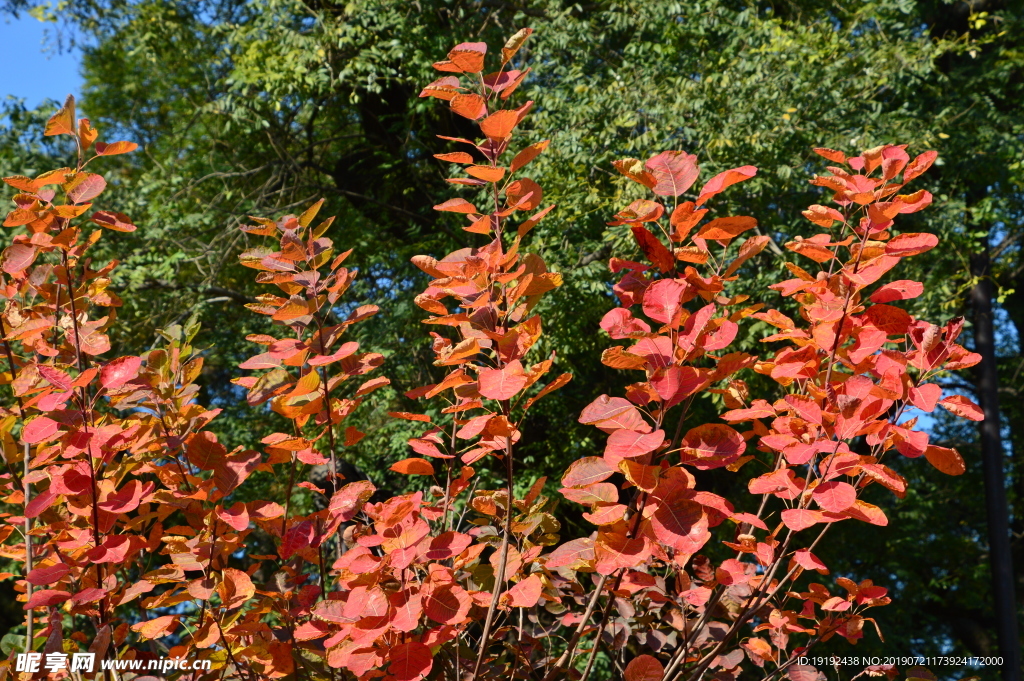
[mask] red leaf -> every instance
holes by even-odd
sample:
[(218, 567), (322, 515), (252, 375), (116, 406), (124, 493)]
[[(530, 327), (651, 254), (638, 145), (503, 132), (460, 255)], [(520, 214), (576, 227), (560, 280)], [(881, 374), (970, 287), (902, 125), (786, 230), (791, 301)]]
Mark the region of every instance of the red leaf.
[(425, 553), (425, 557), (429, 560), (434, 561), (438, 561), (447, 560), (461, 554), (472, 542), (472, 537), (462, 533), (451, 531), (443, 533), (432, 539)]
[[(643, 297), (643, 311), (647, 316), (656, 321), (665, 324), (669, 324), (681, 308), (683, 294), (687, 289), (689, 285), (685, 280), (677, 279), (661, 279), (650, 285), (645, 291)], [(649, 326), (645, 329), (640, 328), (644, 331), (650, 331)]]
[(102, 387), (108, 390), (117, 390), (138, 376), (142, 361), (141, 357), (127, 356), (115, 359), (103, 366), (100, 372), (100, 382)]
[(304, 520), (291, 526), (284, 535), (279, 552), (280, 557), (284, 560), (286, 560), (299, 551), (312, 545), (315, 537), (315, 527), (311, 521)]
[(413, 457), (402, 460), (392, 465), (389, 470), (408, 475), (425, 475), (430, 476), (434, 474), (433, 466), (427, 459)]
[(487, 398), (498, 400), (509, 400), (526, 386), (527, 379), (520, 361), (514, 360), (506, 365), (503, 369), (484, 369), (479, 372), (479, 393)]
[(390, 649), (389, 657), (390, 663), (388, 670), (396, 681), (418, 681), (426, 677), (432, 667), (433, 659), (429, 648), (421, 642), (411, 641), (397, 646)]
[(63, 563), (58, 563), (51, 566), (34, 568), (26, 577), (27, 581), (34, 586), (43, 586), (53, 584), (64, 578), (70, 571), (69, 566)]
[(68, 591), (54, 590), (42, 589), (44, 590), (35, 591), (23, 608), (27, 610), (42, 607), (51, 607), (59, 604), (69, 599), (71, 595)]
[(964, 418), (974, 421), (983, 421), (985, 417), (983, 412), (980, 407), (967, 397), (961, 395), (957, 395), (943, 399), (937, 403), (949, 411)]
[(676, 197), (687, 191), (695, 182), (699, 173), (699, 168), (696, 163), (697, 157), (682, 151), (665, 151), (650, 158), (645, 164), (646, 169), (652, 174), (656, 182), (652, 190), (660, 196), (671, 196)]
[(424, 597), (424, 611), (429, 618), (442, 624), (457, 624), (465, 620), (472, 605), (472, 601), (467, 593), (461, 587), (453, 585), (434, 586)]
[(717, 175), (707, 182), (701, 190), (695, 205), (702, 205), (705, 201), (728, 187), (756, 176), (757, 168), (749, 165), (727, 170)]
[(928, 383), (920, 386), (911, 388), (909, 392), (910, 399), (914, 406), (926, 412), (932, 412), (942, 394), (942, 390), (939, 385), (932, 383)]
[(49, 365), (38, 365), (37, 368), (40, 374), (52, 385), (63, 391), (67, 391), (71, 390), (73, 381), (69, 375)]
[(898, 280), (885, 285), (876, 290), (870, 297), (870, 300), (875, 303), (887, 303), (892, 301), (916, 298), (923, 293), (924, 287), (922, 283), (910, 280)]
[(625, 677), (625, 681), (663, 681), (664, 669), (660, 661), (656, 658), (650, 655), (644, 654), (635, 658), (627, 665), (624, 673)]
[(124, 561), (131, 547), (131, 538), (126, 535), (108, 535), (103, 541), (100, 546), (89, 551), (87, 554), (88, 559), (94, 563), (119, 563)]
[(129, 482), (120, 490), (115, 493), (108, 496), (106, 500), (98, 504), (100, 509), (109, 513), (119, 514), (127, 513), (136, 509), (139, 505), (142, 498), (147, 491), (146, 487), (152, 488), (152, 482), (145, 487), (137, 478)]
[(25, 507), (24, 513), (26, 518), (33, 518), (37, 517), (43, 512), (52, 506), (57, 496), (56, 486), (52, 484), (49, 488), (33, 497)]
[(644, 227), (640, 225), (632, 225), (631, 230), (635, 239), (647, 258), (663, 272), (671, 272), (675, 267), (675, 256), (657, 237)]
[(843, 512), (856, 502), (856, 491), (850, 484), (839, 481), (829, 481), (819, 485), (814, 489), (812, 496), (816, 503), (824, 510), (834, 512)]
[(928, 445), (924, 453), (928, 461), (937, 469), (946, 474), (955, 476), (963, 474), (966, 470), (964, 461), (956, 449), (942, 447), (934, 445)]

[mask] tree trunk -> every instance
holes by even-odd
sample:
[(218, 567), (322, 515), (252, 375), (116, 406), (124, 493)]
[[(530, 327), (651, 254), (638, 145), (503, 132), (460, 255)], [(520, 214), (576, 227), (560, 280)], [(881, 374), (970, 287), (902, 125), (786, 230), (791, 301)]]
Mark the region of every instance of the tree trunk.
[(1021, 664), (1013, 570), (1009, 536), (1009, 514), (1005, 487), (1004, 456), (1002, 444), (998, 398), (998, 381), (992, 301), (993, 289), (988, 242), (986, 238), (979, 252), (971, 256), (972, 274), (979, 279), (970, 294), (974, 317), (974, 334), (975, 350), (983, 357), (976, 370), (976, 393), (985, 418), (979, 425), (987, 517), (990, 561), (999, 653), (1003, 657), (1002, 678), (1006, 681), (1021, 681)]

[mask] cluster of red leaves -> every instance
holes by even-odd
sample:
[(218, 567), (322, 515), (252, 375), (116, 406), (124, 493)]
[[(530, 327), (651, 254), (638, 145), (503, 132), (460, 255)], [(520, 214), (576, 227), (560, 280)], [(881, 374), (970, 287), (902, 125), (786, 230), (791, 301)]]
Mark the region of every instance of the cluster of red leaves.
[[(939, 404), (962, 417), (980, 421), (981, 410), (963, 395), (941, 399), (941, 386), (930, 381), (940, 372), (973, 366), (980, 358), (956, 343), (963, 320), (937, 327), (890, 303), (922, 294), (922, 283), (902, 280), (872, 287), (904, 258), (923, 253), (938, 244), (934, 234), (892, 232), (895, 216), (924, 209), (932, 200), (929, 192), (898, 193), (932, 164), (937, 153), (925, 152), (912, 161), (903, 146), (885, 145), (851, 158), (830, 149), (815, 150), (838, 165), (811, 182), (831, 190), (836, 208), (814, 205), (803, 215), (829, 232), (790, 242), (785, 247), (819, 264), (815, 275), (792, 263), (786, 265), (795, 278), (770, 286), (796, 303), (800, 321), (724, 293), (743, 263), (768, 245), (769, 236), (750, 236), (731, 252), (729, 242), (757, 225), (750, 217), (718, 217), (704, 222), (707, 198), (757, 173), (750, 165), (711, 177), (692, 201), (677, 203), (664, 226), (665, 206), (653, 200), (634, 201), (610, 225), (628, 225), (647, 263), (611, 259), (612, 272), (625, 272), (614, 289), (622, 305), (606, 314), (601, 325), (613, 339), (629, 339), (630, 345), (609, 347), (601, 361), (614, 368), (645, 372), (644, 380), (629, 386), (624, 398), (602, 395), (584, 410), (579, 420), (608, 433), (604, 455), (577, 460), (563, 479), (565, 498), (591, 507), (585, 517), (598, 527), (595, 536), (571, 540), (556, 551), (546, 566), (591, 570), (599, 574), (598, 593), (613, 576), (612, 592), (634, 575), (674, 574), (675, 590), (660, 593), (659, 604), (608, 619), (593, 624), (597, 631), (620, 624), (610, 647), (621, 651), (634, 636), (660, 654), (657, 679), (696, 678), (712, 667), (721, 679), (737, 678), (745, 658), (767, 671), (817, 674), (794, 663), (810, 646), (839, 634), (854, 643), (863, 636), (864, 609), (889, 602), (884, 588), (839, 578), (846, 597), (832, 595), (824, 585), (812, 583), (805, 592), (791, 590), (804, 570), (829, 571), (812, 552), (832, 523), (851, 519), (885, 526), (884, 511), (860, 498), (864, 488), (875, 482), (903, 497), (907, 481), (883, 461), (893, 451), (908, 457), (923, 456), (940, 471), (957, 476), (965, 466), (956, 450), (933, 445), (905, 414), (908, 407), (930, 412)], [(699, 177), (695, 158), (682, 152), (663, 152), (642, 163), (634, 158), (615, 163), (621, 173), (661, 196), (678, 197)], [(736, 471), (753, 460), (769, 469), (749, 482), (749, 510), (739, 512), (733, 502), (697, 489), (690, 469)], [(724, 351), (737, 334), (737, 322), (750, 316), (780, 330), (762, 340), (779, 348), (766, 358)], [(682, 430), (691, 398), (701, 392), (719, 393), (730, 410), (722, 416), (729, 424), (749, 423), (744, 432), (719, 422)], [(749, 398), (748, 384), (730, 376), (748, 367), (777, 381), (785, 396), (775, 401)], [(717, 564), (697, 553), (728, 520), (736, 529), (720, 541), (736, 555)], [(677, 637), (644, 631), (653, 611), (673, 623)], [(672, 437), (663, 429), (668, 410), (680, 403)], [(818, 526), (817, 535), (798, 549), (800, 532)], [(760, 622), (741, 643), (742, 628), (756, 618)], [(805, 635), (805, 645), (792, 649), (793, 634)], [(788, 610), (785, 600), (796, 599), (802, 606)]]
[[(464, 230), (486, 239), (482, 246), (412, 261), (432, 279), (414, 302), (428, 313), (438, 381), (406, 393), (436, 406), (390, 415), (425, 427), (391, 471), (435, 482), (426, 490), (384, 498), (370, 480), (343, 481), (338, 456), (365, 436), (344, 421), (388, 378), (361, 379), (384, 361), (343, 334), (379, 310), (366, 305), (339, 319), (340, 300), (355, 278), (326, 234), (332, 219), (314, 225), (320, 202), (303, 213), (241, 228), (273, 245), (246, 250), (239, 259), (284, 295), (264, 294), (248, 307), (285, 333), (247, 337), (264, 349), (240, 365), (257, 373), (235, 379), (253, 408), (265, 405), (291, 425), (262, 439), (263, 450), (227, 449), (207, 427), (217, 414), (196, 402), (202, 359), (192, 347), (196, 324), (163, 330), (168, 345), (142, 356), (101, 360), (119, 299), (108, 290), (113, 262), (97, 270), (85, 255), (102, 231), (80, 236), (86, 220), (119, 232), (136, 229), (125, 214), (89, 210), (106, 182), (84, 169), (89, 148), (99, 156), (132, 151), (127, 141), (104, 145), (69, 101), (50, 121), (46, 133), (72, 135), (79, 151), (78, 167), (4, 180), (19, 190), (4, 226), (26, 228), (3, 253), (1, 332), (15, 403), (0, 413), (6, 472), (0, 475), (6, 501), (22, 514), (3, 514), (2, 555), (26, 565), (19, 588), (44, 652), (91, 650), (101, 657), (139, 657), (143, 640), (157, 641), (169, 654), (212, 660), (215, 668), (191, 678), (473, 679), (588, 677), (602, 649), (627, 681), (737, 678), (746, 662), (797, 681), (817, 678), (817, 670), (794, 664), (801, 653), (837, 634), (854, 643), (863, 636), (866, 609), (889, 603), (884, 587), (839, 578), (840, 596), (819, 583), (796, 584), (804, 571), (829, 572), (813, 551), (832, 524), (849, 519), (886, 525), (884, 512), (860, 497), (873, 482), (903, 496), (907, 482), (884, 461), (894, 451), (957, 475), (965, 468), (957, 451), (930, 444), (906, 410), (944, 408), (977, 421), (981, 411), (964, 396), (941, 399), (936, 373), (971, 366), (979, 359), (956, 343), (962, 321), (936, 327), (891, 304), (922, 294), (922, 283), (903, 280), (876, 285), (900, 260), (936, 246), (934, 235), (892, 233), (894, 217), (928, 206), (930, 193), (898, 193), (935, 161), (934, 151), (911, 159), (902, 146), (886, 145), (850, 158), (835, 150), (816, 150), (838, 166), (812, 182), (831, 191), (836, 208), (814, 205), (804, 215), (827, 232), (785, 246), (819, 265), (816, 274), (787, 263), (794, 278), (771, 286), (793, 302), (800, 321), (729, 291), (745, 263), (771, 243), (752, 217), (711, 215), (710, 198), (757, 174), (751, 165), (720, 173), (692, 192), (700, 173), (696, 157), (677, 150), (615, 163), (620, 173), (654, 192), (617, 213), (611, 225), (628, 227), (645, 261), (611, 259), (619, 305), (604, 316), (600, 327), (617, 341), (601, 358), (611, 368), (641, 372), (622, 397), (599, 396), (579, 418), (607, 434), (603, 453), (573, 462), (562, 478), (561, 497), (586, 507), (592, 534), (563, 539), (542, 479), (524, 481), (515, 456), (531, 406), (572, 379), (567, 373), (545, 381), (556, 358), (527, 359), (543, 335), (536, 304), (563, 281), (538, 255), (524, 250), (524, 238), (548, 212), (541, 187), (520, 172), (549, 145), (547, 140), (513, 149), (513, 136), (533, 104), (502, 108), (530, 70), (510, 66), (531, 31), (523, 28), (503, 46), (498, 71), (485, 75), (486, 44), (459, 44), (435, 68), (447, 74), (422, 90), (480, 126), (479, 139), (445, 138), (469, 149), (436, 156), (466, 169), (448, 181), (475, 194), (436, 205), (435, 210), (465, 215)], [(698, 489), (696, 472), (749, 466), (768, 470), (749, 481), (750, 499), (730, 499)], [(774, 325), (770, 357), (727, 351), (743, 322)], [(279, 500), (239, 501), (231, 495), (257, 470), (270, 474), (284, 492)], [(725, 422), (686, 427), (691, 404), (702, 393), (722, 396)], [(779, 384), (781, 399), (751, 398), (742, 370), (766, 375)], [(294, 513), (299, 488), (311, 494), (315, 511)]]

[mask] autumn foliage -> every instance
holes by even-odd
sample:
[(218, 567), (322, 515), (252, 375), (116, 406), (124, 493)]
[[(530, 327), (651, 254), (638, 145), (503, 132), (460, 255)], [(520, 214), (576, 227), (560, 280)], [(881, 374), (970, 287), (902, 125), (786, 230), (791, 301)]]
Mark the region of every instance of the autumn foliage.
[[(480, 127), (473, 139), (444, 137), (455, 149), (436, 158), (463, 170), (449, 181), (461, 194), (433, 206), (478, 240), (478, 246), (412, 260), (427, 277), (414, 303), (425, 311), (437, 381), (406, 393), (425, 408), (389, 414), (421, 428), (406, 458), (385, 465), (409, 477), (408, 493), (388, 497), (370, 480), (345, 480), (338, 463), (362, 437), (357, 412), (366, 395), (389, 384), (384, 357), (346, 338), (348, 329), (380, 310), (343, 299), (354, 278), (315, 204), (300, 215), (258, 220), (242, 230), (257, 243), (239, 256), (265, 290), (249, 308), (270, 321), (235, 380), (251, 407), (277, 413), (289, 425), (230, 452), (215, 435), (217, 413), (197, 401), (203, 359), (194, 350), (195, 322), (162, 330), (163, 344), (143, 356), (110, 357), (109, 331), (121, 301), (109, 289), (116, 262), (95, 264), (88, 253), (104, 233), (136, 230), (128, 215), (93, 207), (107, 186), (93, 166), (136, 147), (127, 141), (104, 144), (70, 99), (47, 125), (46, 135), (69, 135), (77, 148), (77, 167), (3, 180), (18, 191), (4, 224), (13, 236), (2, 257), (4, 380), (11, 390), (0, 418), (5, 460), (3, 554), (23, 567), (14, 578), (27, 615), (25, 642), (41, 652), (95, 651), (101, 658), (143, 658), (157, 653), (213, 661), (211, 672), (181, 672), (191, 679), (594, 679), (595, 670), (629, 681), (699, 679), (706, 671), (725, 681), (753, 667), (765, 678), (815, 679), (818, 672), (795, 661), (822, 640), (870, 636), (870, 609), (889, 603), (886, 587), (829, 576), (815, 550), (835, 522), (889, 523), (883, 511), (861, 498), (873, 483), (902, 498), (908, 483), (887, 463), (897, 456), (923, 459), (946, 474), (961, 474), (965, 466), (957, 451), (932, 444), (906, 410), (933, 411), (937, 404), (970, 420), (982, 415), (966, 397), (942, 398), (935, 374), (971, 366), (980, 358), (957, 344), (962, 320), (939, 326), (913, 317), (897, 304), (922, 294), (923, 284), (890, 276), (901, 260), (934, 248), (935, 235), (899, 232), (894, 219), (930, 204), (929, 192), (900, 193), (935, 161), (935, 151), (911, 157), (903, 145), (885, 145), (853, 155), (816, 148), (832, 165), (812, 180), (832, 201), (803, 213), (822, 232), (784, 245), (801, 260), (757, 300), (736, 291), (745, 264), (773, 242), (753, 217), (717, 214), (715, 197), (758, 173), (752, 165), (728, 170), (701, 183), (697, 157), (678, 150), (615, 163), (616, 170), (654, 194), (623, 207), (608, 224), (632, 234), (636, 255), (610, 259), (615, 302), (600, 324), (613, 342), (600, 359), (632, 380), (621, 395), (597, 395), (578, 420), (595, 428), (601, 448), (574, 462), (556, 485), (521, 468), (516, 455), (534, 404), (572, 379), (536, 349), (544, 328), (537, 304), (563, 283), (529, 247), (531, 231), (553, 208), (527, 170), (549, 141), (519, 140), (533, 102), (509, 103), (530, 69), (512, 64), (531, 31), (523, 28), (495, 55), (482, 43), (462, 43), (433, 66), (444, 74), (421, 91)], [(698, 476), (714, 468), (749, 477), (748, 494), (729, 499), (699, 487)], [(240, 501), (236, 494), (257, 471), (287, 482), (281, 498)], [(774, 327), (761, 356), (730, 349), (741, 327), (758, 320)], [(555, 500), (584, 507), (588, 532), (567, 537), (555, 511)], [(691, 405), (714, 394), (728, 407), (717, 422), (693, 423)], [(747, 381), (756, 372), (778, 385), (776, 390), (753, 395)], [(304, 514), (292, 503), (299, 488), (319, 501)], [(0, 678), (30, 678), (7, 665)]]

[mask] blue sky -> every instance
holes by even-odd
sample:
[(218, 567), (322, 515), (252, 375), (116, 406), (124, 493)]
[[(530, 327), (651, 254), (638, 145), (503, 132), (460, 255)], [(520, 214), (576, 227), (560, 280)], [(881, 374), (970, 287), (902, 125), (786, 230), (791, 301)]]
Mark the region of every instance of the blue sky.
[(0, 100), (10, 95), (25, 99), (26, 105), (32, 108), (48, 98), (62, 101), (70, 92), (79, 97), (82, 83), (79, 71), (79, 60), (77, 52), (57, 54), (53, 36), (55, 29), (54, 24), (45, 24), (23, 13), (18, 20), (0, 16)]

